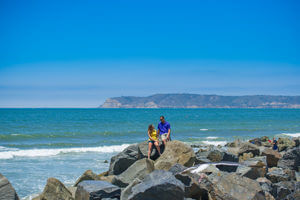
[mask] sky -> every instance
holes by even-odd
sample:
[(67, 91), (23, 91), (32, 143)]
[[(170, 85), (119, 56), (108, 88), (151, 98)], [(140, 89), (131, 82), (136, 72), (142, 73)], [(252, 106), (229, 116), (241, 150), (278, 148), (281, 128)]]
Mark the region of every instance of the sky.
[(262, 1), (216, 1), (212, 0), (194, 1), (130, 1), (55, 1), (30, 1), (0, 0), (0, 107), (97, 107), (110, 97), (123, 96), (147, 96), (158, 93), (185, 93), (231, 95), (253, 95), (257, 94), (276, 95), (300, 95), (300, 2), (268, 0)]

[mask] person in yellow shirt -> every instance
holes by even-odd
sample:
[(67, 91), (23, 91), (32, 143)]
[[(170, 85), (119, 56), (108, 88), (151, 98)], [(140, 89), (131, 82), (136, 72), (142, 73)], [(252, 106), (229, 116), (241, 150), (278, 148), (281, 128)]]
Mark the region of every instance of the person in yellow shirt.
[(157, 133), (153, 125), (151, 123), (148, 127), (148, 137), (149, 135), (148, 144), (148, 159), (150, 159), (151, 149), (152, 151), (153, 144), (155, 145), (158, 151), (159, 155), (161, 155), (160, 150), (159, 141), (157, 135)]

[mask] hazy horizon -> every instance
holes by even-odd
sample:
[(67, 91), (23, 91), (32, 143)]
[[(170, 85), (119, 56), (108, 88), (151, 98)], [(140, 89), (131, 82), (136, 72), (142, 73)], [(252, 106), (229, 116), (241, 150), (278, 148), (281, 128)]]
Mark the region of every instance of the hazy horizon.
[(39, 108), (43, 107), (96, 108), (108, 98), (122, 96), (147, 96), (159, 93), (177, 93), (210, 94), (237, 96), (246, 95), (273, 95), (300, 96), (300, 13), (298, 12), (300, 5), (299, 1), (253, 1), (249, 2), (225, 1), (200, 2), (196, 1), (185, 3), (178, 1), (160, 1), (142, 2), (138, 1), (108, 2), (90, 1), (89, 3), (69, 1), (60, 2), (55, 0), (50, 2), (28, 1), (24, 2), (14, 1), (0, 1), (0, 107)]

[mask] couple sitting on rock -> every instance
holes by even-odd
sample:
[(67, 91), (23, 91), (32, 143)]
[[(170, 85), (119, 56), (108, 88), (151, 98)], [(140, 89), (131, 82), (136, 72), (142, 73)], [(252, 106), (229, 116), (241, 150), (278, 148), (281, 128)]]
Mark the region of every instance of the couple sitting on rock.
[(170, 134), (171, 128), (170, 130), (170, 125), (166, 120), (165, 122), (164, 116), (161, 116), (160, 119), (161, 122), (158, 124), (157, 131), (155, 129), (153, 125), (152, 124), (148, 126), (148, 134), (149, 138), (148, 143), (148, 159), (150, 159), (150, 156), (153, 145), (154, 144), (158, 151), (159, 155), (161, 155), (161, 153), (159, 143), (159, 139), (164, 143), (162, 144), (166, 145), (166, 142), (170, 140)]

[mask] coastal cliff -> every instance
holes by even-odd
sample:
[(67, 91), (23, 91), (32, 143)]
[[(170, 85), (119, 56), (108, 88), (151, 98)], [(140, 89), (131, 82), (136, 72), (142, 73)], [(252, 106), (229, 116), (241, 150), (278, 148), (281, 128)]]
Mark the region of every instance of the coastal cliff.
[(283, 96), (261, 95), (237, 96), (206, 95), (194, 94), (157, 94), (146, 97), (125, 96), (119, 97), (109, 98), (98, 108), (300, 108), (300, 96)]

